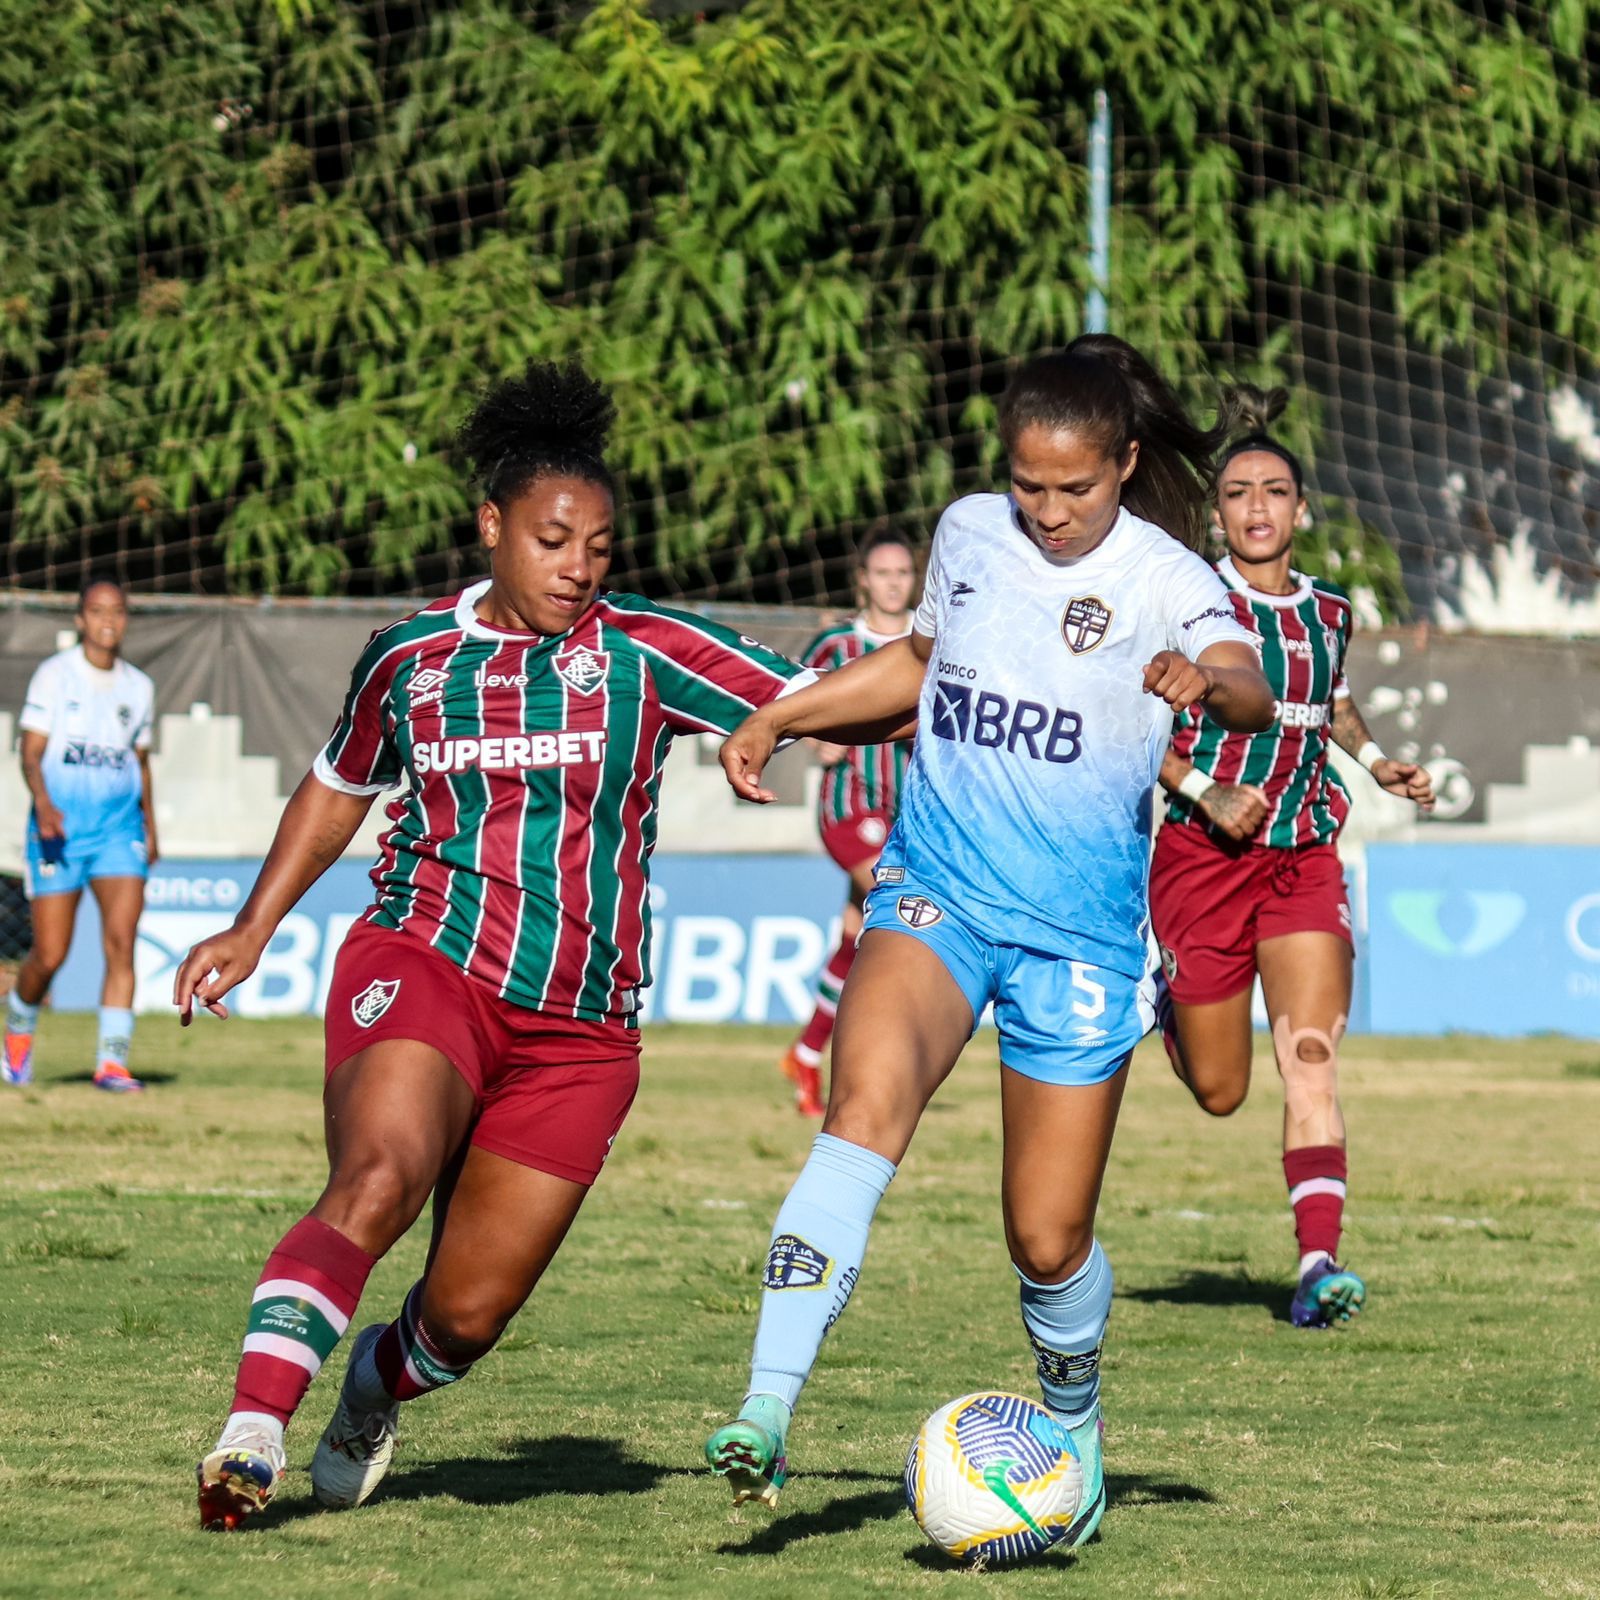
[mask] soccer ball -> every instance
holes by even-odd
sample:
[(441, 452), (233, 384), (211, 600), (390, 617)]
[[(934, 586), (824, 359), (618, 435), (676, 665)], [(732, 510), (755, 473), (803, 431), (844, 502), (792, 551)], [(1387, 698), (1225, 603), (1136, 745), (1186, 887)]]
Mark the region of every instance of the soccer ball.
[(994, 1566), (1023, 1560), (1041, 1553), (1064, 1537), (1079, 1509), (1083, 1486), (1082, 1468), (1067, 1431), (1047, 1409), (1025, 1397), (999, 1392), (975, 1392), (947, 1403), (929, 1416), (910, 1445), (903, 1482), (911, 1513), (931, 1541), (955, 1559), (971, 1566)]

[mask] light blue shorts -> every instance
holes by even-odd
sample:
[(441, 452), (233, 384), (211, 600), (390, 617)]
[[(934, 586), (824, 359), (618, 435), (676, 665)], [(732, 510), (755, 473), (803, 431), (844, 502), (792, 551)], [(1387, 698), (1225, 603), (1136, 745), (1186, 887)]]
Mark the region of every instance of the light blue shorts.
[(148, 877), (146, 841), (143, 832), (106, 834), (52, 841), (49, 848), (40, 838), (35, 825), (30, 820), (25, 851), (25, 892), (29, 898), (81, 891), (90, 880), (115, 877)]
[(993, 943), (965, 922), (948, 902), (934, 898), (908, 877), (897, 884), (878, 884), (866, 901), (864, 930), (887, 929), (917, 939), (934, 952), (961, 989), (976, 1021), (992, 1002), (1000, 1036), (1000, 1057), (1006, 1066), (1036, 1080), (1068, 1086), (1100, 1082), (1117, 1072), (1153, 1023), (1155, 989), (1151, 976), (1136, 979), (1072, 957)]

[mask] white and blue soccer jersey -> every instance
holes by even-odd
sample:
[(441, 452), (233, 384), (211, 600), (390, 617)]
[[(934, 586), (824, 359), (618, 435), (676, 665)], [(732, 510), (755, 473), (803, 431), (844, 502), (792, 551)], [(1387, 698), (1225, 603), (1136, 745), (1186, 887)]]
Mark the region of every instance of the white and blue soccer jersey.
[(41, 770), (52, 802), (63, 813), (66, 837), (73, 850), (99, 840), (143, 839), (142, 776), (138, 753), (150, 746), (154, 702), (153, 685), (146, 674), (120, 658), (109, 671), (92, 667), (79, 644), (46, 659), (32, 676), (20, 720), (21, 729), (48, 736)]
[(1102, 543), (1081, 559), (1050, 559), (1022, 529), (1009, 495), (963, 497), (947, 509), (938, 526), (914, 631), (935, 641), (919, 704), (919, 729), (900, 814), (879, 862), (879, 884), (911, 883), (993, 943), (1065, 958), (1137, 979), (1147, 970), (1147, 882), (1152, 831), (1152, 791), (1173, 726), (1169, 706), (1143, 689), (1143, 669), (1157, 651), (1173, 649), (1193, 660), (1212, 644), (1231, 640), (1253, 646), (1213, 568), (1160, 528), (1123, 509)]

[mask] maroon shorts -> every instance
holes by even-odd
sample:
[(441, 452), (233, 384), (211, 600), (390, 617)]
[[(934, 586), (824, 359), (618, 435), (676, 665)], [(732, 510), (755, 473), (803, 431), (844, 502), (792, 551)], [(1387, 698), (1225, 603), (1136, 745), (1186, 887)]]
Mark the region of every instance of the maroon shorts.
[(861, 865), (874, 862), (881, 852), (893, 820), (890, 814), (880, 809), (855, 813), (839, 821), (824, 821), (821, 827), (821, 839), (827, 854), (848, 873)]
[(636, 1027), (561, 1017), (509, 1004), (421, 939), (359, 921), (349, 932), (336, 960), (325, 1016), (325, 1063), (328, 1078), (344, 1062), (380, 1040), (414, 1040), (441, 1050), (472, 1090), (477, 1106), (471, 1144), (518, 1163), (580, 1184), (593, 1184), (630, 1107), (638, 1085), (640, 1037)]
[(1333, 845), (1279, 848), (1229, 846), (1196, 826), (1168, 824), (1157, 835), (1150, 881), (1151, 919), (1173, 999), (1182, 1004), (1206, 1004), (1226, 999), (1251, 986), (1255, 973), (1255, 946), (1264, 940), (1301, 932), (1328, 932), (1353, 943), (1350, 914), (1341, 864)]

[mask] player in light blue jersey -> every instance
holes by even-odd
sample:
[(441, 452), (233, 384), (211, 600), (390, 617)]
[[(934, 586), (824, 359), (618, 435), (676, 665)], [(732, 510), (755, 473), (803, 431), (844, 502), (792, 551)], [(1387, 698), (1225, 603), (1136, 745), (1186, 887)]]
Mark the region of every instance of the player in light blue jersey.
[(82, 590), (75, 619), (81, 642), (45, 660), (32, 676), (21, 718), (21, 765), (33, 802), (26, 843), (26, 886), (32, 908), (33, 942), (8, 1001), (0, 1079), (15, 1087), (31, 1081), (34, 1035), (40, 1007), (71, 943), (78, 903), (87, 884), (99, 906), (105, 960), (94, 1083), (111, 1092), (137, 1091), (144, 1086), (128, 1072), (135, 981), (133, 953), (147, 870), (156, 858), (154, 807), (148, 756), (153, 716), (151, 680), (119, 654), (128, 623), (127, 596), (114, 581), (92, 580)]
[(1162, 377), (1123, 340), (1092, 335), (1023, 366), (1000, 405), (1011, 492), (965, 497), (942, 516), (913, 633), (750, 718), (725, 744), (722, 759), (736, 793), (765, 802), (759, 774), (777, 742), (852, 718), (878, 738), (917, 711), (918, 737), (899, 819), (885, 846), (838, 1018), (831, 1097), (822, 1134), (778, 1215), (765, 1270), (749, 1392), (737, 1419), (711, 1435), (706, 1456), (742, 1499), (775, 1500), (785, 1476), (787, 1424), (826, 1331), (844, 1311), (861, 1269), (871, 1219), (924, 1110), (990, 1002), (1000, 1031), (1004, 1226), (1043, 1394), (1084, 1465), (1085, 1496), (1066, 1542), (1086, 1541), (1105, 1507), (1099, 1436), (1099, 1353), (1111, 1299), (1111, 1270), (1092, 1228), (1131, 1050), (1152, 1022), (1147, 902), (1152, 793), (1175, 713), (1203, 701), (1209, 717), (1244, 732), (1267, 728), (1275, 708), (1249, 633), (1236, 619), (1217, 574), (1184, 541), (1198, 544), (1216, 434), (1194, 427)]

